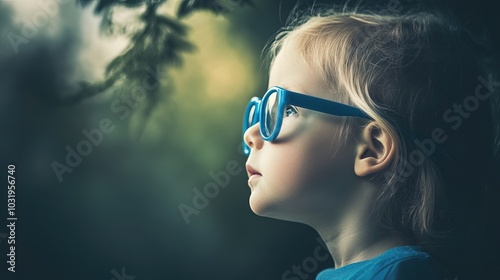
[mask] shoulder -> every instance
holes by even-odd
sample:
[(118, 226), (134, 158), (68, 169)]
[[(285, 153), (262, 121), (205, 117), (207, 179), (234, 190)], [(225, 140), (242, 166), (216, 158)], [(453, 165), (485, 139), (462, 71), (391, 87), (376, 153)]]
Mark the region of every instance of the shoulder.
[(419, 280), (423, 279), (430, 280), (447, 280), (444, 276), (444, 269), (427, 253), (419, 247), (413, 246), (401, 246), (390, 249), (379, 256), (372, 259), (352, 264), (336, 269), (328, 269), (323, 271), (317, 276), (316, 280), (347, 279), (351, 280), (358, 279), (383, 280)]
[(427, 253), (422, 250), (418, 247), (403, 246), (387, 252), (386, 260), (379, 264), (381, 264), (371, 279), (376, 280), (380, 279), (389, 280), (415, 280), (419, 279), (438, 280), (445, 280), (444, 268), (433, 258)]

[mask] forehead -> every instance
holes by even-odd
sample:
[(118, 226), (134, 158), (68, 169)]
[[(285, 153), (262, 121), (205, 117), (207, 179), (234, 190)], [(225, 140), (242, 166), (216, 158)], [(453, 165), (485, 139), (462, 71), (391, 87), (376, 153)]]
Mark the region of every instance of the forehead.
[(328, 99), (332, 99), (331, 91), (325, 82), (319, 74), (320, 72), (309, 65), (300, 51), (301, 46), (296, 38), (290, 38), (284, 42), (281, 49), (276, 56), (270, 69), (269, 83), (268, 87), (279, 86), (294, 91)]

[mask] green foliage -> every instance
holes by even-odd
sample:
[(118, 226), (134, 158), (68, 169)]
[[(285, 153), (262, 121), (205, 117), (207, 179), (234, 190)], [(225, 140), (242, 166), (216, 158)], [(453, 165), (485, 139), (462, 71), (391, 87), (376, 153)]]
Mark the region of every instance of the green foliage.
[[(94, 2), (98, 2), (95, 9), (95, 13), (100, 13), (104, 11), (105, 9), (112, 8), (112, 6), (123, 5), (121, 6), (130, 7), (136, 7), (140, 6), (146, 2), (148, 1), (144, 0), (102, 0), (98, 1), (92, 0), (77, 0), (78, 3), (84, 7), (85, 7)], [(167, 0), (155, 0), (154, 2), (165, 2)], [(153, 1), (150, 0), (149, 2), (153, 2)]]
[(219, 14), (231, 12), (233, 9), (242, 5), (250, 5), (253, 3), (249, 0), (183, 0), (180, 5), (179, 10), (178, 8), (177, 14), (179, 18), (185, 17), (195, 11), (200, 10), (207, 10)]
[[(107, 65), (104, 80), (93, 83), (80, 82), (77, 92), (62, 102), (66, 104), (73, 104), (85, 99), (109, 90), (114, 91), (129, 88), (136, 85), (140, 85), (146, 73), (146, 68), (161, 69), (168, 75), (168, 69), (182, 65), (182, 54), (193, 51), (195, 47), (187, 38), (188, 31), (187, 26), (180, 21), (195, 11), (205, 10), (220, 14), (229, 12), (240, 5), (251, 4), (250, 0), (183, 0), (180, 4), (175, 17), (157, 14), (159, 7), (167, 2), (167, 0), (101, 0), (96, 3), (94, 13), (102, 15), (101, 29), (109, 34), (114, 34), (114, 24), (112, 19), (113, 9), (118, 6), (130, 8), (137, 8), (145, 5), (146, 9), (138, 19), (141, 23), (141, 28), (126, 34), (130, 39), (129, 46)], [(161, 83), (169, 80), (167, 76), (163, 76), (158, 80), (159, 86), (147, 91), (146, 103), (143, 109), (144, 121), (150, 115), (161, 94), (168, 95), (171, 90), (165, 90)], [(83, 7), (89, 6), (94, 0), (76, 0)]]

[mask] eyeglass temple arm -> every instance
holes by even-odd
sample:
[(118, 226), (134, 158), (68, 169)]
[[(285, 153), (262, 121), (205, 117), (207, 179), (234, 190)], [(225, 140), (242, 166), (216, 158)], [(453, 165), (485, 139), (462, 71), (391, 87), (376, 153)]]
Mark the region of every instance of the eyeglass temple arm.
[(308, 109), (318, 111), (323, 113), (336, 115), (339, 116), (351, 116), (364, 118), (369, 119), (373, 119), (358, 108), (348, 105), (332, 101), (325, 99), (307, 95), (289, 91), (289, 104), (294, 105)]

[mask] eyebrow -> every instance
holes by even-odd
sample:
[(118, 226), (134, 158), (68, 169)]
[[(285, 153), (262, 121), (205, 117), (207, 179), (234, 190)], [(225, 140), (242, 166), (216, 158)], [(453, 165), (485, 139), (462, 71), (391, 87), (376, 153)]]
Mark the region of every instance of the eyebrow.
[(284, 83), (272, 85), (272, 86), (267, 89), (277, 86), (289, 91), (295, 92), (299, 92), (303, 94), (306, 94), (311, 95), (308, 91), (297, 83), (286, 81)]

